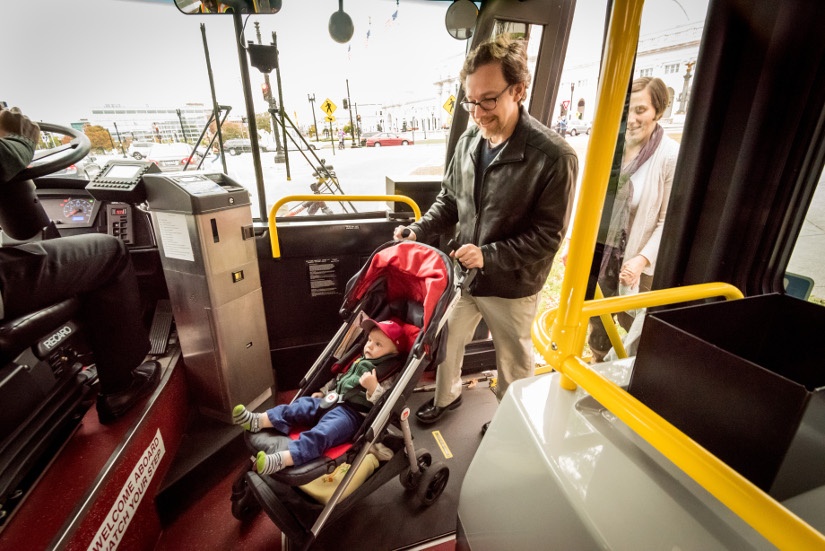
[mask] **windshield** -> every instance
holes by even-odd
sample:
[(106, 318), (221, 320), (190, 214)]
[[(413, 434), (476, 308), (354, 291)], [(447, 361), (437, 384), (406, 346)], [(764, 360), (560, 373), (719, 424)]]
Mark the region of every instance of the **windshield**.
[[(271, 44), (276, 33), (280, 67), (270, 73), (268, 91), (263, 74), (250, 66), (249, 75), (268, 207), (285, 194), (311, 193), (319, 158), (333, 166), (342, 190), (348, 194), (385, 194), (387, 177), (442, 173), (451, 114), (443, 107), (458, 90), (457, 71), (468, 42), (451, 38), (443, 25), (449, 2), (401, 2), (382, 0), (362, 0), (344, 5), (356, 28), (350, 42), (341, 45), (329, 36), (328, 23), (338, 3), (284, 2), (279, 14), (244, 18), (243, 41)], [(171, 1), (42, 0), (37, 2), (15, 2), (4, 7), (0, 47), (7, 52), (34, 43), (28, 55), (6, 56), (2, 99), (35, 119), (86, 130), (99, 161), (133, 154), (138, 142), (185, 143), (205, 152), (217, 128), (210, 121), (213, 102), (204, 44), (208, 47), (217, 104), (229, 107), (222, 129), (222, 141), (250, 138), (250, 123), (242, 88), (236, 34), (231, 16), (183, 15)], [(228, 174), (251, 191), (254, 205), (258, 200), (251, 148), (224, 155)], [(275, 140), (268, 108), (281, 105), (295, 129)], [(389, 131), (405, 139), (362, 148), (369, 132)], [(223, 160), (216, 157), (217, 138), (202, 168), (223, 170)], [(29, 26), (14, 23), (37, 21), (37, 37), (29, 36)], [(423, 63), (409, 63), (409, 53), (413, 50)], [(384, 205), (366, 204), (357, 208), (381, 210)]]

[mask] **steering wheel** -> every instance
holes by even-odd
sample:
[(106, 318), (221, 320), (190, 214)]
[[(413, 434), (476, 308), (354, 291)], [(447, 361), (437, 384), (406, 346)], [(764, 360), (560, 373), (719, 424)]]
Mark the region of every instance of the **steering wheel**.
[(85, 157), (91, 149), (90, 141), (86, 135), (71, 128), (40, 122), (41, 131), (58, 133), (73, 138), (69, 143), (48, 149), (36, 151), (32, 162), (29, 166), (0, 188), (0, 243), (5, 242), (7, 234), (12, 240), (25, 241), (32, 239), (51, 223), (37, 196), (33, 179), (65, 168)]
[(72, 137), (69, 143), (43, 150), (36, 150), (33, 159), (29, 166), (14, 177), (14, 181), (29, 180), (52, 173), (67, 167), (83, 159), (91, 149), (90, 139), (83, 133), (69, 127), (46, 123), (38, 123), (42, 132), (50, 132)]

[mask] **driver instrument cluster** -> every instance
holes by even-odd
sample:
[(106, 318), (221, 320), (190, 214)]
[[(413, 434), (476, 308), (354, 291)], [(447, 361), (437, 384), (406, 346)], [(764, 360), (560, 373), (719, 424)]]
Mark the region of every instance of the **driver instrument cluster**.
[(60, 228), (85, 228), (92, 227), (100, 207), (100, 203), (88, 195), (70, 194), (56, 196), (46, 196), (40, 195), (40, 201), (48, 216)]

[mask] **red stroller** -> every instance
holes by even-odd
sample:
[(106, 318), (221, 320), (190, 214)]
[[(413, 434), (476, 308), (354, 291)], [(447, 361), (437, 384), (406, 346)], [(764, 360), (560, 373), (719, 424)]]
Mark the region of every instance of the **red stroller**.
[[(250, 518), (263, 508), (291, 544), (300, 549), (309, 548), (327, 523), (339, 518), (362, 498), (398, 475), (403, 486), (426, 506), (435, 502), (446, 487), (449, 477), (449, 467), (439, 462), (433, 464), (431, 454), (425, 449), (415, 450), (407, 418), (410, 413), (406, 403), (425, 368), (442, 360), (437, 357), (448, 314), (472, 278), (472, 274), (453, 267), (453, 262), (445, 253), (427, 245), (409, 241), (385, 243), (375, 251), (362, 269), (349, 281), (340, 313), (345, 322), (305, 376), (295, 397), (308, 396), (332, 377), (336, 369), (361, 349), (363, 336), (350, 345), (347, 340), (362, 313), (378, 321), (393, 318), (420, 329), (394, 386), (367, 414), (361, 427), (351, 442), (328, 451), (322, 457), (300, 466), (287, 468), (267, 477), (246, 470), (233, 486), (232, 509), (236, 518), (243, 520)], [(296, 487), (330, 473), (344, 462), (352, 465), (325, 506), (317, 502)], [(383, 464), (360, 486), (345, 498), (341, 497), (373, 444), (378, 442), (393, 451), (392, 458)], [(271, 430), (245, 434), (248, 447), (254, 452), (261, 450), (270, 453), (286, 449), (290, 437)], [(336, 352), (343, 348), (353, 351), (343, 357)]]

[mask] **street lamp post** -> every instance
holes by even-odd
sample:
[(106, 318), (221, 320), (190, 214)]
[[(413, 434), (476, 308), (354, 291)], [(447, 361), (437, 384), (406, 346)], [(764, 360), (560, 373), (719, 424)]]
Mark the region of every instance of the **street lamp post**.
[[(285, 128), (283, 130), (283, 146), (281, 142), (281, 134), (283, 117), (281, 112), (281, 120), (278, 119), (278, 102), (272, 94), (272, 92), (269, 73), (263, 72), (264, 81), (263, 90), (265, 99), (270, 117), (270, 126), (275, 141), (276, 149), (274, 159), (275, 163), (286, 163), (287, 180), (291, 180), (289, 164), (286, 150), (287, 146)], [(275, 32), (272, 33), (273, 41), (272, 46), (275, 46), (275, 61), (276, 77), (278, 85), (279, 97), (282, 103), (282, 98), (280, 94), (281, 89), (276, 38)], [(262, 40), (259, 22), (255, 22), (256, 37), (258, 45), (262, 44)]]
[(179, 119), (181, 129), (184, 142), (188, 142), (187, 136), (185, 130), (181, 111), (180, 109), (176, 109), (176, 113)]
[(319, 130), (314, 109), (315, 95), (314, 93), (309, 93), (307, 96), (310, 103), (312, 112), (314, 127), (315, 128), (316, 142), (319, 142)]
[(355, 134), (354, 123), (352, 113), (352, 102), (350, 96), (349, 86), (348, 79), (346, 79), (347, 97), (348, 108), (350, 121), (352, 142), (352, 148), (360, 147), (360, 144), (356, 144), (355, 138)]
[[(125, 159), (126, 155), (126, 154), (124, 150), (123, 145), (116, 122), (113, 121), (114, 128), (115, 128), (118, 139), (118, 143), (119, 143), (122, 154)], [(110, 134), (110, 138), (111, 140), (111, 136)]]
[(571, 96), (568, 115), (568, 119), (572, 119), (573, 107), (573, 96), (575, 87), (575, 83), (571, 81)]
[(356, 115), (356, 125), (355, 130), (357, 133), (357, 141), (360, 147), (361, 139), (361, 119), (358, 113), (357, 108), (357, 104), (354, 104), (353, 108), (354, 107)]

